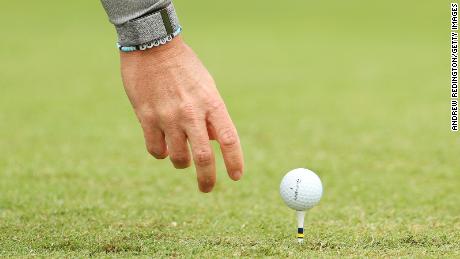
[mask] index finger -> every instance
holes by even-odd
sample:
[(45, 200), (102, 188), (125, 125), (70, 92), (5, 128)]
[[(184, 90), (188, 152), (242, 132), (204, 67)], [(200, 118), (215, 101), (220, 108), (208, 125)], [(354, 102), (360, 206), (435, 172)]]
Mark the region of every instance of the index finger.
[(240, 179), (243, 175), (244, 163), (242, 150), (238, 134), (236, 129), (227, 111), (223, 105), (222, 108), (217, 109), (211, 112), (209, 116), (209, 122), (215, 130), (216, 138), (220, 145), (221, 150), (224, 160), (227, 171), (230, 177), (235, 181)]

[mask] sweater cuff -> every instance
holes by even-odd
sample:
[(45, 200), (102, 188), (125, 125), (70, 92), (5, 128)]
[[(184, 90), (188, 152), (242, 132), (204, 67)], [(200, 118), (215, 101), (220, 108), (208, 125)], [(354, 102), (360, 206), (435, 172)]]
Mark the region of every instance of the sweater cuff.
[(180, 30), (179, 21), (172, 3), (166, 7), (157, 11), (129, 21), (120, 25), (115, 25), (118, 36), (118, 44), (121, 46), (136, 46), (157, 40), (165, 38)]

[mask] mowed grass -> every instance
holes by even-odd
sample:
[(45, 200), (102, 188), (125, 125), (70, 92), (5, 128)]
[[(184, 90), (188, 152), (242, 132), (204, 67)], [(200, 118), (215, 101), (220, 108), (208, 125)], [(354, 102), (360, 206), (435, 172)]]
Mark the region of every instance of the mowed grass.
[[(226, 257), (237, 256), (312, 257), (357, 256), (460, 257), (460, 135), (449, 132), (449, 1), (396, 1), (376, 2), (358, 1), (270, 3), (266, 1), (174, 1), (184, 28), (184, 36), (213, 74), (239, 131), (245, 152), (246, 174), (240, 182), (232, 182), (226, 175), (222, 160), (218, 159), (218, 182), (212, 194), (198, 193), (193, 169), (175, 171), (167, 160), (157, 161), (145, 153), (142, 134), (123, 90), (118, 70), (118, 53), (114, 46), (115, 34), (98, 2), (86, 0), (72, 2), (54, 1), (22, 3), (11, 1), (4, 2), (0, 11), (2, 34), (0, 53), (0, 256), (133, 256)], [(307, 167), (317, 172), (323, 180), (324, 196), (319, 206), (308, 212), (305, 243), (297, 245), (295, 214), (283, 204), (278, 193), (279, 182), (286, 171), (297, 167)]]

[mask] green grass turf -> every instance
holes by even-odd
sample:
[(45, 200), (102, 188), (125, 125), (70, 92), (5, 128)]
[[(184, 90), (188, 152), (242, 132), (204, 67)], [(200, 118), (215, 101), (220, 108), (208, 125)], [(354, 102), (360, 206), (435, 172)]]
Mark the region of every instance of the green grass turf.
[[(309, 1), (277, 2), (261, 1), (193, 1), (179, 0), (175, 1), (184, 29), (184, 37), (197, 52), (213, 74), (238, 128), (244, 148), (247, 168), (245, 177), (238, 184), (229, 180), (219, 157), (217, 186), (211, 194), (198, 193), (193, 168), (178, 172), (166, 161), (157, 161), (145, 153), (141, 131), (123, 91), (118, 70), (118, 55), (114, 46), (115, 36), (98, 1), (5, 1), (0, 9), (1, 38), (0, 62), (0, 256), (175, 256), (198, 257), (257, 256), (294, 257), (365, 256), (460, 257), (460, 161), (460, 135), (449, 132), (449, 1), (342, 1), (313, 3)], [(278, 194), (278, 186), (283, 174), (294, 167), (308, 167), (320, 174), (324, 185), (324, 198), (308, 215), (305, 244), (297, 245), (295, 238), (296, 226), (294, 212), (285, 207)]]

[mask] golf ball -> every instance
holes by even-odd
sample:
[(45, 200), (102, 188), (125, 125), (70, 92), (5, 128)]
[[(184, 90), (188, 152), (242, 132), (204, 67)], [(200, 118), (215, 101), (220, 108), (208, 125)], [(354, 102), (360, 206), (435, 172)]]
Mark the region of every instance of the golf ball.
[(310, 170), (303, 168), (298, 168), (288, 172), (283, 178), (280, 185), (280, 193), (282, 198), (288, 207), (297, 211), (304, 211), (309, 209), (316, 205), (321, 199), (323, 190), (321, 180), (315, 173)]

